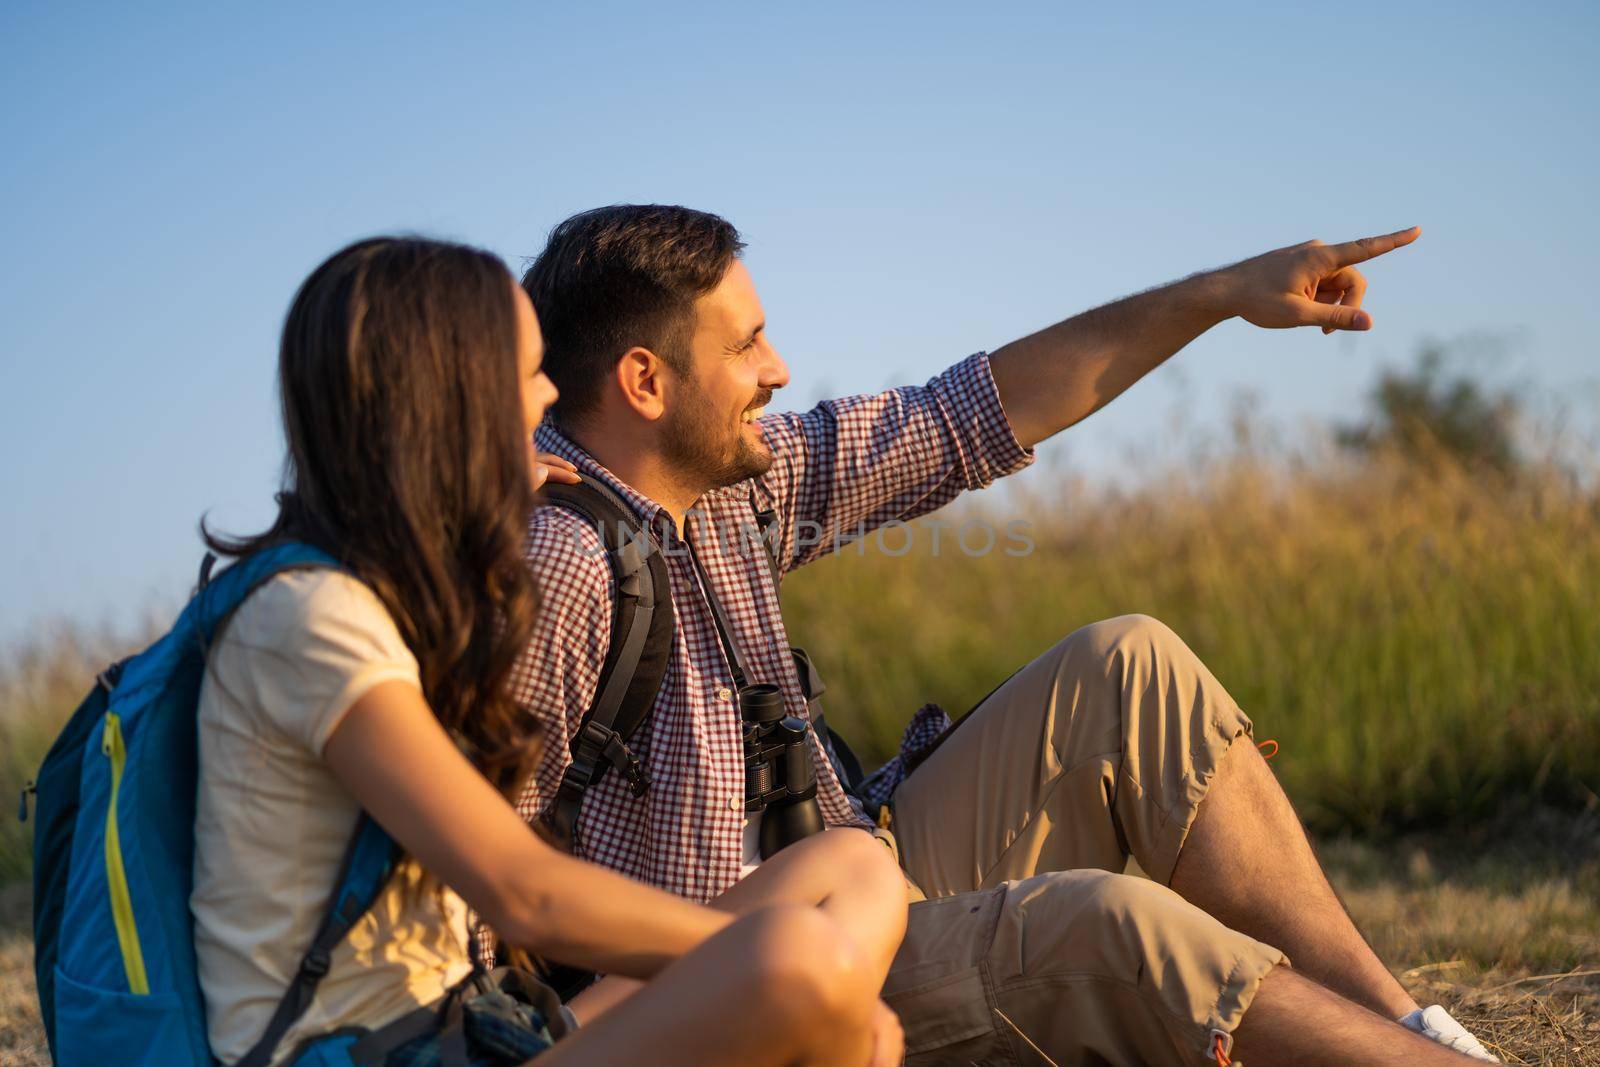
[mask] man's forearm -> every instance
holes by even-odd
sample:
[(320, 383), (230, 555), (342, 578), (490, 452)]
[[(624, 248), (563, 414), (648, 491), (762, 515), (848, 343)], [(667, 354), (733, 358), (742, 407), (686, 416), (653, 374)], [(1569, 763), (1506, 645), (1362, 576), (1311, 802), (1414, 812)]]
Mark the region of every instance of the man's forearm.
[(1355, 265), (1414, 242), (1421, 232), (1417, 227), (1330, 246), (1314, 240), (1276, 250), (1097, 308), (1005, 346), (991, 356), (991, 369), (1005, 413), (1019, 442), (1027, 448), (1092, 414), (1213, 325), (1236, 315), (1255, 326), (1266, 328), (1322, 327), (1323, 331), (1371, 329), (1373, 319), (1360, 306), (1368, 284)]
[(1225, 319), (1213, 274), (1197, 275), (1090, 310), (1004, 346), (990, 356), (991, 369), (1005, 413), (1020, 443), (1027, 448), (1092, 414), (1205, 331)]

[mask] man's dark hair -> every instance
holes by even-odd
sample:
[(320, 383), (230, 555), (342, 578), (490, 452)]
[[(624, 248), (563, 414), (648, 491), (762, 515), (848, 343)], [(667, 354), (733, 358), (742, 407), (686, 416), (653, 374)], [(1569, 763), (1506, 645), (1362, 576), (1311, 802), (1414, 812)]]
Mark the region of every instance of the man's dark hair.
[(536, 309), (546, 348), (543, 367), (561, 394), (550, 414), (570, 428), (597, 407), (603, 383), (623, 354), (634, 346), (648, 348), (680, 373), (690, 373), (689, 346), (695, 323), (693, 307), (697, 298), (715, 288), (745, 245), (734, 226), (716, 215), (670, 205), (612, 205), (574, 215), (553, 228), (544, 249), (526, 270), (522, 282)]

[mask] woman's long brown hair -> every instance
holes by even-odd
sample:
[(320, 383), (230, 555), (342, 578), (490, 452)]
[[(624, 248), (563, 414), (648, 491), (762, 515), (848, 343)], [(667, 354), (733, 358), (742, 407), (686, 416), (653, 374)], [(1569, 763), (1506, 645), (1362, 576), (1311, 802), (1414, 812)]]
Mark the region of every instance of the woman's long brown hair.
[(201, 529), (212, 549), (235, 557), (284, 540), (308, 541), (337, 557), (377, 593), (418, 662), (423, 691), (437, 717), (481, 772), (510, 799), (532, 763), (531, 718), (517, 708), (506, 689), (510, 670), (529, 639), (537, 606), (536, 588), (521, 552), (532, 495), (518, 364), (513, 282), (501, 260), (475, 248), (421, 239), (384, 237), (361, 241), (334, 254), (308, 277), (293, 300), (281, 337), (279, 377), (287, 456), (277, 519), (268, 530), (252, 537), (229, 538)]

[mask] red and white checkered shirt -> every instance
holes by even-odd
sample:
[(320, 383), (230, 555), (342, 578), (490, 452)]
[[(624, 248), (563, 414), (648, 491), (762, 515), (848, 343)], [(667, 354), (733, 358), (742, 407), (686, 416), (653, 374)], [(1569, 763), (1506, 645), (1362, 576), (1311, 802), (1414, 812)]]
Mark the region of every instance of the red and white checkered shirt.
[[(920, 386), (824, 402), (808, 412), (764, 415), (760, 425), (775, 462), (763, 476), (705, 494), (686, 521), (690, 540), (727, 619), (751, 680), (780, 685), (789, 714), (808, 717), (766, 552), (757, 539), (729, 533), (753, 530), (752, 500), (776, 513), (776, 555), (785, 573), (887, 523), (923, 515), (1032, 462), (1008, 425), (985, 355), (978, 353)], [(609, 774), (585, 795), (576, 836), (580, 856), (698, 902), (707, 902), (738, 880), (742, 864), (745, 775), (733, 676), (691, 557), (665, 509), (626, 486), (552, 425), (539, 429), (536, 442), (617, 490), (658, 538), (670, 575), (676, 624), (669, 665), (654, 707), (629, 744), (648, 769), (652, 786), (643, 798), (632, 797), (623, 775)], [(535, 637), (512, 675), (513, 694), (540, 719), (543, 757), (518, 806), (525, 819), (542, 817), (571, 759), (570, 742), (594, 699), (609, 640), (613, 599), (611, 574), (597, 534), (581, 517), (559, 507), (540, 507), (531, 520), (526, 554), (543, 591)], [(869, 826), (820, 752), (815, 751), (820, 809), (827, 824)]]

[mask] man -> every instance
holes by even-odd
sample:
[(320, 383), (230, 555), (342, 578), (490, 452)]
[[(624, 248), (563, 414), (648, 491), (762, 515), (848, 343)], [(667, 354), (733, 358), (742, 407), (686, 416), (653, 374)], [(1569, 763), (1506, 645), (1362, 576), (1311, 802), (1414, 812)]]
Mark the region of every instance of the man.
[[(825, 403), (805, 415), (764, 413), (789, 372), (772, 345), (736, 231), (721, 218), (677, 207), (616, 205), (564, 221), (524, 278), (545, 332), (547, 371), (562, 392), (539, 446), (618, 490), (659, 541), (669, 569), (677, 625), (668, 671), (647, 723), (631, 744), (653, 781), (641, 799), (614, 773), (588, 792), (577, 828), (581, 855), (701, 902), (717, 897), (761, 859), (744, 813), (745, 779), (732, 659), (738, 655), (750, 680), (780, 685), (790, 714), (808, 714), (765, 554), (726, 532), (748, 526), (753, 508), (773, 511), (778, 568), (786, 573), (871, 528), (924, 514), (1029, 464), (1035, 444), (1093, 413), (1210, 327), (1235, 315), (1264, 328), (1370, 329), (1358, 263), (1415, 241), (1416, 229), (1334, 246), (1309, 241), (1116, 302), (958, 364), (921, 386)], [(1464, 1063), (1441, 1044), (1492, 1059), (1438, 1006), (1423, 1014), (1362, 940), (1323, 876), (1292, 809), (1252, 743), (1250, 722), (1180, 639), (1155, 620), (1132, 615), (1080, 628), (1010, 678), (933, 748), (894, 765), (887, 810), (913, 899), (907, 934), (883, 995), (903, 1021), (909, 1063), (1151, 1062)], [(520, 701), (546, 718), (545, 759), (521, 806), (530, 819), (546, 814), (608, 650), (613, 590), (597, 536), (577, 515), (546, 507), (532, 521), (528, 553), (546, 597), (539, 631), (514, 683)], [(873, 827), (817, 747), (818, 804), (829, 827)], [(1121, 874), (1131, 854), (1149, 879)], [(719, 637), (713, 601), (730, 633)]]

